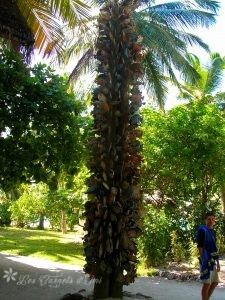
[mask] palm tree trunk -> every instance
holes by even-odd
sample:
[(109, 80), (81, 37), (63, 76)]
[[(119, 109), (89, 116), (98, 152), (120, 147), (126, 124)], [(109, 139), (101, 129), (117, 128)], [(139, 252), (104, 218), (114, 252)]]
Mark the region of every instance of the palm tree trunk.
[(93, 136), (90, 141), (91, 157), (89, 165), (92, 175), (89, 179), (89, 187), (88, 191), (89, 199), (85, 206), (86, 223), (84, 228), (87, 232), (84, 238), (84, 247), (86, 259), (85, 271), (96, 279), (94, 290), (94, 299), (102, 299), (110, 297), (122, 298), (123, 285), (134, 281), (136, 275), (137, 247), (134, 239), (140, 234), (140, 210), (141, 198), (138, 184), (139, 166), (142, 159), (138, 153), (140, 146), (138, 139), (141, 135), (138, 126), (141, 120), (138, 111), (141, 105), (142, 96), (139, 87), (141, 48), (137, 41), (138, 37), (130, 17), (130, 8), (115, 1), (109, 1), (101, 11), (99, 18), (99, 36), (97, 42), (97, 49), (96, 57), (99, 62), (98, 68), (97, 87), (94, 91), (92, 101), (94, 107), (93, 111), (94, 121)]

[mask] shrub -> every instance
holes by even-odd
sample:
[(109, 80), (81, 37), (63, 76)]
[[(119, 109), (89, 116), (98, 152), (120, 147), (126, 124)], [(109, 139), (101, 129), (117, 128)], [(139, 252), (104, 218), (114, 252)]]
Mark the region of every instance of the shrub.
[(179, 263), (185, 260), (186, 255), (185, 251), (186, 253), (185, 249), (182, 244), (178, 239), (178, 237), (176, 231), (172, 231), (170, 235), (171, 237), (171, 257), (173, 261)]
[(166, 261), (166, 255), (170, 248), (170, 239), (171, 241), (170, 232), (170, 226), (163, 209), (155, 209), (152, 205), (148, 205), (146, 209), (146, 213), (144, 221), (144, 231), (142, 235), (139, 239), (139, 243), (140, 255), (144, 260), (147, 267), (152, 266), (156, 266), (161, 264)]
[(0, 203), (0, 226), (9, 226), (11, 222), (11, 214), (8, 209), (9, 209), (10, 204), (7, 200), (7, 202), (4, 202)]

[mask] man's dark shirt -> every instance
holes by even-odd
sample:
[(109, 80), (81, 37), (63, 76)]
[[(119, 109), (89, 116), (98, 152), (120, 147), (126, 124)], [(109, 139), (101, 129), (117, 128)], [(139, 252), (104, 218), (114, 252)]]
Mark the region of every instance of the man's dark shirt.
[[(204, 244), (205, 235), (205, 231), (203, 230), (199, 230), (198, 237), (198, 242), (197, 246), (203, 248)], [(214, 238), (216, 242), (216, 234), (214, 230), (213, 229), (208, 229), (213, 233), (211, 234), (215, 237)]]

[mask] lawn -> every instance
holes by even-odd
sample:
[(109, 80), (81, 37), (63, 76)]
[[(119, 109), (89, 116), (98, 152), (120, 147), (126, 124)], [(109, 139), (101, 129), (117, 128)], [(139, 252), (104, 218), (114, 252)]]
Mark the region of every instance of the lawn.
[[(25, 256), (37, 257), (50, 260), (56, 262), (66, 263), (76, 265), (83, 267), (85, 263), (85, 259), (83, 255), (83, 246), (81, 242), (75, 242), (77, 236), (75, 232), (64, 235), (59, 232), (52, 231), (46, 230), (26, 229), (22, 229), (10, 227), (0, 227), (0, 252), (10, 254), (14, 254), (18, 255)], [(149, 270), (145, 269), (145, 268), (141, 263), (138, 267), (138, 275), (145, 275), (149, 274)], [(156, 271), (153, 269), (154, 273)]]
[(19, 255), (24, 256), (29, 256), (42, 258), (57, 262), (72, 264), (82, 266), (85, 264), (83, 253), (83, 247), (82, 243), (75, 242), (76, 233), (69, 233), (64, 235), (59, 232), (44, 230), (45, 231), (40, 230), (11, 228), (0, 228), (0, 252)]

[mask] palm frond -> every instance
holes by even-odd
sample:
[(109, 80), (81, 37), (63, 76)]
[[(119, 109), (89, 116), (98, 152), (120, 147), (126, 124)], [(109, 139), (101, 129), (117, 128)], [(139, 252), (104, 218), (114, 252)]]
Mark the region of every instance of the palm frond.
[(72, 61), (77, 60), (90, 48), (92, 48), (96, 39), (97, 35), (97, 32), (95, 32), (95, 27), (91, 21), (89, 28), (84, 31), (82, 27), (76, 27), (75, 29), (69, 30), (67, 29), (65, 32), (65, 49), (61, 52), (53, 59), (55, 60), (51, 62), (57, 61), (58, 65), (65, 65), (63, 66), (69, 65)]
[(91, 16), (91, 8), (89, 5), (82, 1), (78, 0), (46, 0), (47, 5), (48, 5), (53, 13), (61, 18), (63, 22), (67, 23), (70, 28), (73, 28), (78, 25), (82, 25), (84, 21), (89, 19)]
[[(187, 36), (179, 32), (165, 26), (153, 23), (147, 22), (142, 18), (141, 14), (135, 14), (134, 17), (138, 32), (143, 38), (142, 43), (147, 51), (156, 53), (158, 58), (158, 63), (162, 65), (162, 70), (167, 72), (173, 80), (177, 83), (176, 77), (172, 71), (172, 66), (181, 71), (184, 77), (194, 82), (198, 77), (196, 72), (185, 57), (186, 49), (187, 44), (185, 43)], [(191, 35), (190, 39), (193, 37)], [(184, 39), (185, 41), (181, 40)]]
[(211, 62), (207, 69), (208, 70), (207, 75), (206, 83), (204, 89), (204, 94), (211, 94), (216, 90), (217, 90), (220, 85), (221, 85), (223, 78), (223, 73), (224, 61), (218, 53), (214, 53), (210, 56)]
[(63, 39), (62, 24), (59, 22), (46, 4), (39, 5), (37, 1), (33, 0), (28, 0), (26, 1), (20, 0), (17, 1), (20, 10), (24, 17), (26, 18), (28, 26), (30, 27), (34, 35), (35, 41), (34, 46), (39, 49), (39, 51), (45, 55), (50, 54), (54, 49), (57, 51), (63, 47)]
[(212, 12), (217, 13), (220, 8), (220, 2), (215, 0), (195, 0), (195, 1), (200, 9), (201, 8), (202, 8)]
[(201, 67), (201, 65), (200, 60), (198, 56), (192, 53), (187, 53), (186, 57), (187, 59), (194, 68), (198, 71), (200, 71)]
[(91, 11), (89, 6), (83, 2), (79, 0), (48, 0), (44, 1), (40, 0), (17, 0), (17, 2), (21, 12), (27, 21), (28, 25), (31, 29), (35, 37), (35, 47), (39, 49), (39, 51), (45, 55), (51, 54), (53, 50), (59, 53), (63, 50), (64, 46), (64, 37), (63, 26), (66, 24), (68, 27), (73, 28), (76, 26), (85, 26), (87, 22), (91, 16), (90, 11)]
[(154, 55), (150, 52), (145, 56), (143, 63), (144, 76), (146, 84), (147, 91), (149, 94), (150, 92), (153, 99), (159, 106), (163, 111), (164, 109), (166, 97), (168, 90), (167, 84), (168, 82), (162, 74), (163, 74), (162, 69), (161, 71), (160, 66), (157, 62), (157, 60)]
[(217, 102), (223, 102), (224, 104), (225, 98), (225, 92), (218, 92), (217, 94), (216, 92), (215, 98)]
[(93, 60), (93, 54), (94, 50), (93, 48), (89, 48), (84, 54), (81, 58), (77, 63), (70, 75), (69, 78), (69, 82), (76, 81), (76, 80), (80, 75), (82, 71), (86, 68), (90, 69), (87, 67), (90, 66), (90, 62), (92, 58)]
[(136, 13), (134, 13), (133, 18), (138, 32), (143, 38), (143, 45), (149, 48), (155, 48), (162, 49), (163, 47), (164, 51), (166, 51), (170, 52), (170, 46), (171, 44), (174, 48), (176, 42), (176, 47), (179, 47), (180, 49), (184, 49), (185, 45), (183, 41), (179, 39), (177, 39), (174, 35), (174, 31), (172, 34), (169, 27), (163, 25), (156, 22), (152, 22), (146, 21), (142, 14)]
[(152, 3), (155, 4), (156, 1), (148, 1), (146, 0), (144, 4), (148, 4), (150, 10), (155, 9), (153, 8), (160, 9), (189, 9), (187, 10), (192, 9), (204, 10), (215, 14), (219, 11), (220, 7), (220, 2), (215, 0), (193, 0), (185, 1), (187, 0), (181, 1), (176, 1), (166, 2), (161, 4), (155, 5), (151, 5)]
[(190, 101), (194, 100), (193, 93), (193, 88), (183, 85), (181, 85), (181, 91), (178, 97), (178, 99), (182, 100), (186, 100)]
[(106, 3), (108, 1), (102, 0), (93, 0), (92, 2), (97, 5), (100, 6)]
[(224, 100), (224, 92), (217, 92), (220, 87), (223, 77), (224, 66), (225, 60), (217, 53), (212, 53), (210, 56), (210, 60), (207, 66), (201, 65), (200, 59), (196, 56), (192, 54), (187, 54), (187, 59), (191, 65), (195, 68), (199, 75), (199, 79), (192, 85), (186, 81), (182, 86), (182, 92), (180, 96), (190, 100), (197, 99), (200, 101), (204, 101), (208, 102)]
[(193, 46), (193, 45), (198, 46), (205, 50), (207, 52), (209, 52), (210, 51), (209, 46), (205, 43), (204, 42), (201, 38), (193, 34), (184, 32), (179, 32), (179, 38), (183, 40), (186, 45)]
[(194, 44), (199, 46), (203, 48), (204, 50), (209, 51), (208, 45), (203, 42), (200, 38), (193, 34), (187, 33), (187, 32), (172, 28), (163, 22), (156, 22), (156, 20), (150, 20), (146, 19), (142, 13), (134, 13), (133, 17), (138, 29), (139, 33), (144, 37), (145, 41), (148, 41), (148, 44), (153, 44), (153, 40), (158, 42), (154, 44), (160, 43), (160, 47), (168, 48), (169, 42), (173, 47), (175, 46), (181, 50), (186, 49), (187, 45), (191, 46)]
[(142, 14), (151, 21), (157, 20), (157, 22), (168, 25), (173, 28), (189, 28), (187, 27), (195, 28), (199, 26), (208, 27), (216, 22), (216, 15), (210, 12), (198, 10), (190, 7), (180, 2), (171, 2), (173, 3), (168, 3), (157, 5), (141, 11)]

